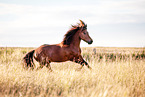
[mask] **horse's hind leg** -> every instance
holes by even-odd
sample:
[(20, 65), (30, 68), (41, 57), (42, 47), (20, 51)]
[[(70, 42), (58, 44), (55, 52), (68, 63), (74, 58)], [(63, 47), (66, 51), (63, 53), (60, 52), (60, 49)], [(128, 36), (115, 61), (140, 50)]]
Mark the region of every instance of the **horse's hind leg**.
[(40, 61), (39, 65), (41, 66), (37, 67), (37, 70), (42, 69), (44, 67), (44, 63), (41, 63)]
[(41, 69), (45, 66), (46, 62), (46, 59), (42, 59), (44, 60), (40, 60), (39, 65), (40, 65), (37, 69), (37, 70)]
[(52, 70), (50, 64), (51, 62), (49, 60), (46, 62), (46, 66), (52, 73)]

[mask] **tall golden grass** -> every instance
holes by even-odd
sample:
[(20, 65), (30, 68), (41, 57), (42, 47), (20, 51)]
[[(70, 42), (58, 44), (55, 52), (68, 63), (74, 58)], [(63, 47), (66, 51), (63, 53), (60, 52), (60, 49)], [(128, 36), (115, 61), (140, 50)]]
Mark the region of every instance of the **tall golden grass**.
[(1, 46), (0, 51), (0, 96), (17, 97), (55, 97), (59, 96), (64, 97), (145, 97), (145, 51), (144, 53), (145, 48), (106, 48), (100, 47), (86, 48), (82, 48), (82, 54), (85, 59), (90, 65), (93, 69), (91, 72), (86, 66), (80, 71), (75, 71), (80, 65), (72, 62), (58, 63), (51, 63), (51, 66), (54, 72), (49, 72), (48, 68), (44, 68), (39, 70), (27, 70), (22, 67), (22, 63), (21, 61), (24, 55), (28, 52), (35, 48), (2, 48)]

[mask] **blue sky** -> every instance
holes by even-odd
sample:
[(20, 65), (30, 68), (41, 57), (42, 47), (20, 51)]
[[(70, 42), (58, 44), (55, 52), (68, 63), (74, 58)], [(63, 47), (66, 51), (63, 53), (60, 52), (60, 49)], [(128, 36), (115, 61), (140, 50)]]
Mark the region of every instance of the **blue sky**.
[(145, 47), (145, 0), (78, 0), (22, 0), (0, 0), (0, 46), (23, 47), (37, 47), (43, 44), (55, 44), (61, 42), (65, 33), (69, 30), (71, 24), (76, 24), (81, 18), (88, 26), (88, 31), (90, 35), (94, 41), (92, 45), (88, 45), (88, 44), (82, 41), (81, 44), (82, 47), (92, 46), (94, 47), (98, 46), (111, 47)]

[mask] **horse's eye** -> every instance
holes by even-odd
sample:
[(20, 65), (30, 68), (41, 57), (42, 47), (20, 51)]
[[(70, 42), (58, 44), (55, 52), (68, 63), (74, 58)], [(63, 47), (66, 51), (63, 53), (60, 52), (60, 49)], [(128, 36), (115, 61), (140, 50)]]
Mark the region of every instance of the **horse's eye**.
[(84, 36), (86, 34), (84, 31)]

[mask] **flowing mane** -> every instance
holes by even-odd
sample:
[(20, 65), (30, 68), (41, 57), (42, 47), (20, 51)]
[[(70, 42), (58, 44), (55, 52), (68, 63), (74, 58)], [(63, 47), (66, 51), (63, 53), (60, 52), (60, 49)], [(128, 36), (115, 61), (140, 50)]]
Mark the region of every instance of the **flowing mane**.
[(79, 30), (79, 26), (77, 25), (73, 26), (75, 25), (72, 25), (71, 29), (68, 31), (67, 32), (64, 36), (63, 43), (63, 45), (70, 45), (71, 41), (72, 41), (73, 37), (78, 30)]
[[(82, 25), (82, 24), (78, 23), (77, 25), (71, 25), (71, 27), (69, 31), (67, 31), (67, 33), (64, 35), (64, 38), (62, 42), (63, 43), (63, 45), (70, 45), (71, 42), (72, 40), (74, 35), (75, 35), (75, 33), (79, 30), (81, 24)], [(83, 23), (83, 27), (84, 29), (87, 29), (87, 25), (83, 23), (81, 20), (82, 23)], [(82, 27), (82, 26), (81, 26)]]

